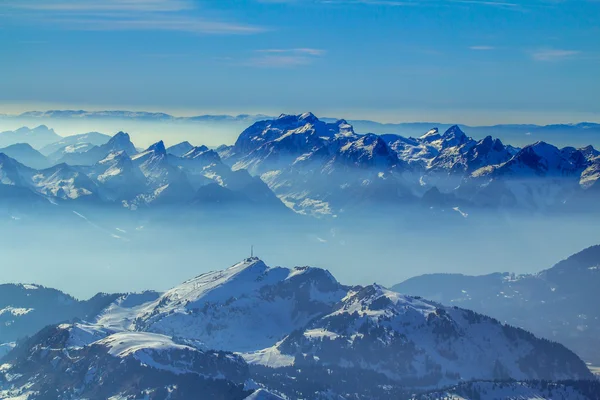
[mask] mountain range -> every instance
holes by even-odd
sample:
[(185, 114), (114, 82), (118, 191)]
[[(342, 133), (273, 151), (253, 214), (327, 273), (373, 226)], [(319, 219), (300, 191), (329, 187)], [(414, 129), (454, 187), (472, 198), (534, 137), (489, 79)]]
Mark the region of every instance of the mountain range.
[(350, 124), (343, 120), (326, 123), (309, 113), (298, 116), (282, 116), (274, 120), (257, 122), (242, 133), (233, 146), (223, 146), (217, 150), (225, 162), (231, 165), (234, 170), (243, 169), (262, 178), (284, 203), (299, 213), (315, 215), (338, 215), (355, 212), (356, 208), (375, 204), (398, 209), (409, 204), (419, 204), (453, 209), (457, 208), (550, 211), (597, 209), (594, 205), (597, 191), (599, 152), (592, 147), (560, 149), (542, 141), (520, 148), (504, 145), (500, 140), (487, 137), (478, 141), (469, 137), (456, 125), (441, 133), (435, 127), (417, 138), (407, 138), (397, 135), (356, 134)]
[[(488, 393), (511, 393), (516, 396), (535, 395), (539, 398), (568, 398), (592, 399), (599, 387), (583, 361), (563, 346), (475, 312), (393, 292), (376, 284), (365, 286), (347, 286), (340, 283), (326, 270), (310, 267), (269, 267), (258, 258), (248, 258), (227, 269), (199, 275), (164, 293), (149, 292), (114, 295), (101, 294), (86, 302), (81, 302), (59, 292), (36, 285), (11, 285), (9, 295), (0, 298), (1, 315), (10, 315), (10, 326), (20, 324), (8, 336), (17, 342), (3, 346), (11, 350), (0, 359), (0, 397), (8, 399), (84, 398), (94, 399), (117, 398), (184, 399), (201, 392), (212, 398), (234, 399), (279, 398), (297, 399), (390, 398), (440, 399), (449, 394), (474, 393), (482, 398)], [(561, 382), (548, 386), (547, 381)], [(41, 322), (50, 324), (40, 329)]]
[[(1, 150), (5, 158), (2, 169), (3, 183), (25, 192), (32, 198), (30, 191), (56, 203), (66, 200), (90, 199), (131, 209), (149, 205), (215, 203), (271, 204), (280, 209), (281, 203), (297, 213), (319, 217), (344, 217), (379, 210), (398, 212), (410, 207), (442, 209), (463, 217), (480, 210), (501, 210), (505, 212), (558, 213), (597, 212), (600, 170), (600, 153), (591, 146), (558, 148), (542, 141), (520, 148), (511, 146), (489, 136), (481, 140), (471, 139), (456, 124), (441, 133), (436, 127), (415, 138), (396, 135), (357, 134), (347, 121), (326, 122), (309, 113), (298, 115), (283, 115), (275, 119), (258, 121), (242, 132), (234, 145), (211, 150), (205, 146), (194, 147), (188, 141), (166, 148), (161, 140), (141, 152), (134, 146), (128, 134), (121, 132), (111, 138), (96, 132), (64, 138), (48, 144), (39, 152), (25, 144), (13, 145)], [(10, 134), (37, 143), (50, 132), (46, 127)]]
[[(0, 175), (3, 189), (8, 193), (19, 194), (23, 201), (10, 203), (15, 207), (27, 207), (29, 202), (56, 204), (71, 202), (112, 205), (132, 209), (153, 204), (187, 204), (193, 208), (206, 203), (237, 204), (243, 207), (260, 208), (269, 207), (272, 212), (287, 210), (265, 184), (258, 178), (250, 176), (246, 171), (233, 171), (221, 161), (217, 153), (203, 146), (190, 148), (181, 157), (168, 153), (162, 141), (157, 143), (142, 151), (137, 150), (126, 133), (120, 132), (105, 142), (99, 134), (87, 134), (70, 139), (60, 140), (64, 147), (56, 150), (52, 146), (46, 147), (46, 152), (58, 159), (54, 163), (27, 144), (14, 145), (4, 149), (0, 156)], [(82, 142), (91, 138), (98, 144)], [(24, 164), (34, 165), (46, 168), (36, 169)], [(3, 201), (8, 200), (9, 196), (4, 196)]]

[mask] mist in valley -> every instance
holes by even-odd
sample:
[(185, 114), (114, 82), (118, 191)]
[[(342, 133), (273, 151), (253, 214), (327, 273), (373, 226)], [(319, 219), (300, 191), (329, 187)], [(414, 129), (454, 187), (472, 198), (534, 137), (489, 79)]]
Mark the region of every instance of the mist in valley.
[(82, 299), (88, 298), (99, 292), (117, 293), (150, 290), (163, 291), (202, 273), (225, 268), (249, 256), (253, 244), (255, 254), (271, 266), (314, 266), (328, 269), (341, 283), (367, 285), (375, 282), (390, 286), (417, 275), (440, 272), (479, 275), (496, 272), (535, 273), (578, 251), (599, 241), (596, 222), (585, 216), (543, 217), (502, 215), (476, 212), (465, 217), (454, 210), (442, 211), (418, 207), (409, 212), (370, 217), (314, 220), (310, 217), (293, 215), (280, 219), (249, 215), (227, 218), (227, 214), (199, 215), (194, 212), (177, 213), (172, 210), (159, 217), (125, 210), (118, 212), (86, 208), (78, 211), (67, 209), (53, 217), (31, 214), (4, 215), (0, 223), (0, 263), (3, 267), (1, 283), (35, 283), (59, 289)]

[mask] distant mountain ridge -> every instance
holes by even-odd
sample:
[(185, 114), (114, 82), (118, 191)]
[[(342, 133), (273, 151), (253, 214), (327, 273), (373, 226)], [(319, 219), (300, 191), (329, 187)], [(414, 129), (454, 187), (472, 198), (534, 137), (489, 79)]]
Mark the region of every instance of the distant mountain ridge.
[(36, 149), (40, 149), (48, 145), (56, 142), (62, 139), (53, 129), (51, 129), (44, 125), (31, 129), (27, 127), (23, 127), (13, 131), (8, 131), (0, 132), (0, 147), (5, 147), (20, 143), (27, 143)]
[[(600, 123), (587, 122), (540, 125), (532, 124), (500, 124), (485, 126), (480, 126), (472, 124), (458, 124), (459, 127), (473, 137), (482, 139), (487, 136), (499, 137), (505, 142), (516, 144), (520, 146), (537, 141), (553, 142), (561, 146), (575, 145), (582, 146), (593, 144), (600, 148)], [(276, 118), (275, 116), (242, 114), (236, 116), (223, 114), (219, 115), (175, 116), (167, 113), (119, 110), (89, 111), (83, 110), (49, 110), (47, 111), (33, 111), (25, 112), (19, 115), (4, 115), (0, 118), (42, 119), (73, 119), (77, 120), (94, 119), (121, 119), (135, 121), (178, 122), (245, 123), (251, 123), (257, 121)], [(418, 137), (435, 126), (441, 131), (445, 131), (455, 123), (427, 122), (413, 122), (385, 123), (368, 120), (348, 119), (358, 133), (394, 134)], [(329, 123), (334, 122), (339, 118), (320, 118), (325, 122)]]
[(582, 358), (600, 364), (599, 340), (600, 327), (596, 305), (600, 300), (597, 290), (600, 280), (600, 246), (593, 246), (571, 256), (552, 267), (537, 274), (521, 275), (498, 273), (482, 276), (468, 276), (456, 274), (435, 274), (416, 277), (391, 287), (395, 291), (411, 295), (416, 294), (446, 304), (469, 308), (492, 316), (509, 324), (522, 327), (544, 337), (564, 343), (577, 352)]
[(76, 118), (80, 119), (89, 118), (112, 118), (121, 119), (125, 118), (130, 119), (153, 120), (180, 120), (203, 121), (221, 121), (225, 120), (234, 121), (250, 121), (269, 118), (267, 115), (257, 114), (258, 115), (242, 114), (236, 116), (226, 115), (202, 115), (187, 117), (178, 117), (166, 113), (158, 112), (133, 111), (119, 110), (91, 111), (81, 110), (50, 110), (46, 111), (29, 111), (13, 116), (24, 118)]
[[(270, 119), (274, 117), (263, 114), (241, 114), (237, 115), (217, 114), (207, 114), (183, 117), (161, 112), (114, 110), (93, 111), (81, 110), (49, 110), (45, 111), (29, 111), (14, 115), (5, 114), (1, 117), (65, 118), (121, 118), (144, 119), (162, 119), (173, 120), (178, 119), (201, 120), (242, 120), (246, 121)], [(386, 123), (369, 120), (350, 119), (349, 121), (361, 132), (370, 132), (379, 134), (390, 133), (396, 133), (412, 135), (420, 133), (429, 129), (433, 126), (438, 126), (441, 131), (452, 127), (453, 123), (429, 122), (410, 122)], [(591, 130), (600, 129), (600, 123), (587, 122), (552, 124), (545, 125), (531, 124), (500, 124), (483, 126), (460, 124), (461, 129), (468, 128), (486, 129), (492, 131), (498, 129), (520, 129), (531, 132), (541, 128), (549, 130), (572, 129), (586, 129)], [(337, 118), (320, 118), (325, 122), (335, 122)]]

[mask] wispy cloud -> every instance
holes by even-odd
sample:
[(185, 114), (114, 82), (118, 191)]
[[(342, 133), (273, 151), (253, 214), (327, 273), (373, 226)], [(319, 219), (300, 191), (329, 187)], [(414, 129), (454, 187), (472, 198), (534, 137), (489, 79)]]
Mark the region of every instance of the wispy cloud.
[(288, 53), (301, 54), (313, 56), (321, 56), (326, 53), (323, 49), (305, 48), (295, 48), (293, 49), (267, 49), (257, 50), (256, 53), (277, 54)]
[(534, 60), (539, 61), (543, 61), (547, 62), (558, 61), (569, 59), (577, 56), (582, 53), (577, 50), (553, 49), (544, 49), (531, 52), (531, 56)]
[(0, 10), (6, 10), (11, 11), (11, 17), (38, 24), (50, 24), (64, 29), (85, 30), (157, 30), (180, 31), (207, 34), (249, 34), (263, 32), (265, 28), (221, 20), (202, 15), (192, 0), (20, 0), (0, 3)]
[(311, 64), (319, 57), (323, 57), (326, 53), (323, 49), (307, 48), (294, 48), (292, 49), (263, 49), (255, 51), (256, 55), (243, 63), (244, 65), (257, 67), (276, 68), (291, 67)]
[(496, 49), (494, 48), (496, 47), (485, 45), (477, 45), (473, 46), (470, 46), (469, 48), (470, 50), (479, 51), (488, 51)]
[(305, 4), (309, 3), (318, 4), (338, 4), (343, 5), (354, 4), (358, 4), (378, 6), (398, 7), (411, 6), (438, 6), (462, 4), (471, 5), (490, 6), (504, 8), (511, 8), (518, 9), (523, 5), (518, 2), (496, 0), (255, 0), (262, 3), (276, 3), (299, 4)]
[(185, 0), (42, 0), (20, 0), (18, 1), (6, 2), (5, 6), (12, 8), (33, 10), (46, 11), (81, 12), (110, 11), (130, 11), (153, 12), (169, 12), (186, 10), (193, 8), (193, 4)]

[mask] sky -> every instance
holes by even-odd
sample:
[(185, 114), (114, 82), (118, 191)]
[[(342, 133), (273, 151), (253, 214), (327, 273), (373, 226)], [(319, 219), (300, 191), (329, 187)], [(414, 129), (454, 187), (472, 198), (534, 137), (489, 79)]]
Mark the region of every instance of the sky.
[(474, 124), (600, 121), (600, 0), (229, 0), (0, 0), (0, 113), (16, 113), (29, 110), (64, 109), (120, 109), (168, 112), (177, 115), (261, 113), (271, 115), (311, 111), (323, 116), (391, 122), (422, 121), (452, 121)]

